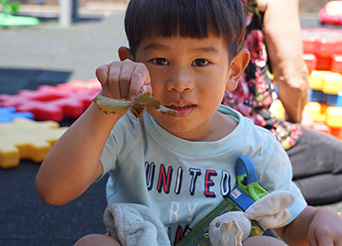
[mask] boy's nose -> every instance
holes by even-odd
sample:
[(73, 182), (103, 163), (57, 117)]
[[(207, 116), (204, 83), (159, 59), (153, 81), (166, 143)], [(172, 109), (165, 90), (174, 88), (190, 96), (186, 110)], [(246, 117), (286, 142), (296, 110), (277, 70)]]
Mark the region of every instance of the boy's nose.
[(172, 71), (170, 78), (168, 81), (167, 85), (167, 89), (170, 91), (175, 91), (180, 93), (186, 91), (191, 91), (193, 88), (193, 84), (191, 74), (191, 72), (186, 70), (187, 69), (177, 68), (179, 69), (174, 69), (174, 71)]

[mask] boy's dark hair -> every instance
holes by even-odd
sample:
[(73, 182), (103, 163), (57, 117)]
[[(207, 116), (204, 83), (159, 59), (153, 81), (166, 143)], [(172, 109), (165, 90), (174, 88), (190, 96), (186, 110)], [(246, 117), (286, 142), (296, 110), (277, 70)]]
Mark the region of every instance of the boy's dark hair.
[(218, 37), (223, 37), (226, 41), (230, 58), (236, 54), (243, 40), (245, 32), (244, 15), (241, 0), (131, 0), (126, 11), (125, 22), (125, 29), (132, 55), (135, 57), (136, 51), (142, 39), (153, 36), (171, 37), (179, 35), (182, 37), (199, 38), (205, 38), (212, 34)]

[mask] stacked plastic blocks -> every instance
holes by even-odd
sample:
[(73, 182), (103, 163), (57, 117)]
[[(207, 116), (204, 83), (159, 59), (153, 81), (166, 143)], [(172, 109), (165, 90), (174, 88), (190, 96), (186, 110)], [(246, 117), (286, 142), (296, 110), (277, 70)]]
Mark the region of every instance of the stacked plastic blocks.
[(310, 99), (307, 106), (311, 112), (311, 116), (315, 123), (315, 127), (319, 130), (332, 134), (341, 139), (342, 139), (342, 66), (342, 31), (338, 30), (324, 29), (320, 28), (318, 29), (302, 30), (302, 35), (304, 51), (304, 59), (306, 62), (310, 71), (309, 83), (311, 91), (310, 92)]

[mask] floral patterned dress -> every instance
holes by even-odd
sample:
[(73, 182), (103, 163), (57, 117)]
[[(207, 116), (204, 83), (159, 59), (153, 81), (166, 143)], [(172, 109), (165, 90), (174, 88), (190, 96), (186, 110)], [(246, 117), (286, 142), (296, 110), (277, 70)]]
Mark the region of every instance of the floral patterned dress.
[(226, 91), (224, 98), (222, 103), (231, 107), (240, 112), (245, 116), (253, 120), (255, 124), (263, 127), (271, 131), (281, 143), (284, 149), (287, 150), (294, 146), (299, 139), (303, 132), (300, 125), (278, 119), (271, 113), (269, 109), (275, 97), (274, 86), (271, 79), (267, 76), (267, 54), (264, 39), (264, 31), (262, 25), (262, 15), (257, 8), (257, 0), (241, 0), (245, 7), (246, 29), (246, 35), (244, 43), (244, 48), (248, 49), (251, 55), (249, 63), (242, 77), (236, 90), (232, 91)]

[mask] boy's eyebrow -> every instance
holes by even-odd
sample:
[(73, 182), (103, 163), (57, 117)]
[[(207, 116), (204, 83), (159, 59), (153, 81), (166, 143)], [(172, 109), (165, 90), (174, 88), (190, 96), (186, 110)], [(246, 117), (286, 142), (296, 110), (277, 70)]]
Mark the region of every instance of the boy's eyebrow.
[(207, 46), (205, 47), (201, 47), (190, 49), (193, 51), (205, 52), (214, 53), (219, 53), (218, 49), (213, 46)]
[[(219, 51), (216, 47), (212, 46), (206, 46), (202, 47), (197, 47), (190, 49), (190, 51), (199, 52), (220, 53), (219, 52)], [(143, 50), (153, 50), (164, 49), (168, 49), (168, 46), (166, 45), (154, 43), (151, 43), (144, 47), (143, 46)]]
[(144, 49), (142, 50), (152, 50), (165, 49), (168, 47), (165, 45), (153, 43), (151, 43), (146, 46), (142, 48)]

